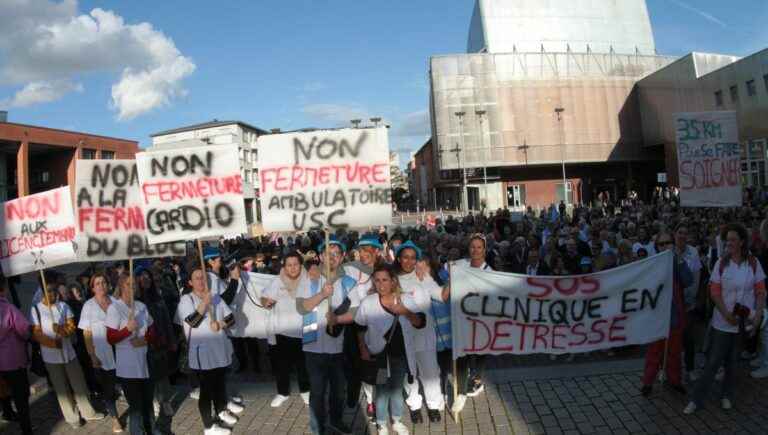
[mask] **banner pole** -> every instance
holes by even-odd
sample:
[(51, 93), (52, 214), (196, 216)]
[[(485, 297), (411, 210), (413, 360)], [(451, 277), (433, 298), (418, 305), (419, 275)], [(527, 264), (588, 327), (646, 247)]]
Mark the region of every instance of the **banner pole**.
[[(52, 324), (52, 329), (55, 324), (54, 319), (52, 304), (47, 286), (47, 283), (43, 271), (43, 269), (39, 269), (40, 276), (44, 294), (45, 302), (48, 307), (51, 320)], [(62, 358), (62, 363), (65, 364), (67, 363), (64, 350), (63, 336), (62, 339), (62, 346), (59, 350)], [(42, 332), (43, 326), (41, 323), (40, 327)], [(54, 329), (54, 334), (56, 332)]]
[[(129, 283), (131, 288), (135, 293), (134, 278), (134, 267), (133, 258), (129, 258)], [(131, 320), (135, 317), (135, 312), (134, 295), (132, 295), (130, 308), (129, 319)]]
[[(198, 251), (201, 263), (201, 269), (204, 275), (203, 280), (205, 289), (208, 294), (210, 291), (208, 284), (208, 280), (206, 267), (204, 257), (202, 243), (202, 239), (197, 239), (197, 243)], [(211, 324), (214, 320), (213, 315), (213, 308), (209, 303), (208, 312)]]
[[(325, 258), (325, 269), (326, 283), (330, 283), (330, 251), (329, 247), (330, 235), (328, 230), (326, 227), (325, 232), (325, 244), (324, 248)], [(328, 304), (328, 313), (332, 313), (332, 297)]]
[[(453, 386), (452, 390), (453, 396), (453, 404), (458, 400), (458, 386), (459, 380), (457, 364), (457, 360), (455, 356), (455, 340), (453, 334), (451, 335), (452, 345), (452, 360), (453, 382)], [(448, 278), (449, 286), (452, 280), (452, 264), (449, 260), (448, 264), (449, 280)], [(456, 411), (453, 416), (457, 424), (460, 425), (460, 411)]]

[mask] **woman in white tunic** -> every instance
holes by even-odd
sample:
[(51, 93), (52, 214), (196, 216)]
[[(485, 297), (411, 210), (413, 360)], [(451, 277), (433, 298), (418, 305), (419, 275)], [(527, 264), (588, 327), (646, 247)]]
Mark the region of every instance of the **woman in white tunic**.
[(227, 368), (232, 362), (232, 348), (225, 330), (234, 325), (234, 317), (226, 303), (218, 296), (207, 290), (205, 284), (205, 273), (198, 263), (187, 268), (190, 273), (189, 285), (192, 291), (181, 298), (176, 317), (176, 322), (183, 325), (188, 344), (188, 356), (189, 366), (197, 375), (200, 385), (200, 392), (198, 404), (206, 435), (229, 435), (231, 430), (218, 423), (222, 422), (230, 426), (237, 422), (235, 415), (243, 411), (242, 406), (232, 403), (227, 403), (226, 384), (225, 376)]
[(131, 435), (153, 434), (153, 401), (154, 389), (149, 377), (147, 358), (147, 347), (154, 339), (153, 321), (145, 305), (139, 301), (134, 301), (133, 278), (124, 272), (118, 278), (114, 295), (115, 299), (107, 309), (105, 324), (108, 342), (116, 347), (116, 376), (122, 386), (129, 408), (129, 425)]
[(78, 328), (82, 330), (86, 348), (94, 369), (94, 373), (102, 391), (101, 398), (104, 402), (106, 409), (113, 421), (112, 432), (117, 433), (123, 432), (123, 428), (118, 417), (116, 406), (116, 396), (115, 385), (116, 381), (114, 352), (107, 340), (105, 321), (109, 306), (116, 300), (107, 294), (107, 279), (102, 273), (96, 273), (90, 279), (90, 287), (94, 296), (85, 302), (82, 311)]
[(73, 314), (68, 305), (58, 300), (58, 295), (56, 291), (58, 275), (50, 272), (46, 272), (47, 294), (52, 300), (48, 301), (44, 296), (40, 302), (33, 306), (30, 315), (33, 326), (33, 338), (41, 345), (41, 354), (64, 417), (67, 423), (76, 428), (82, 425), (81, 416), (87, 420), (96, 420), (103, 419), (105, 415), (95, 412), (89, 400), (89, 391), (84, 380), (84, 376), (71, 341), (76, 329)]
[(376, 386), (374, 395), (377, 413), (376, 418), (379, 435), (388, 435), (388, 423), (391, 418), (393, 431), (399, 435), (408, 435), (408, 429), (402, 422), (404, 407), (402, 393), (404, 381), (410, 366), (415, 367), (415, 355), (404, 336), (405, 327), (423, 329), (426, 325), (426, 316), (422, 313), (414, 314), (404, 308), (401, 298), (401, 291), (397, 277), (390, 265), (380, 265), (373, 271), (373, 280), (376, 293), (368, 296), (363, 300), (355, 314), (354, 320), (358, 330), (358, 340), (361, 359), (365, 361), (375, 361), (371, 366), (377, 370), (374, 376), (366, 376), (368, 381), (375, 382)]
[(271, 331), (274, 335), (274, 339), (270, 338), (271, 343), (269, 349), (272, 365), (276, 380), (277, 394), (271, 403), (271, 407), (279, 407), (290, 397), (290, 374), (295, 366), (297, 374), (300, 394), (305, 403), (308, 403), (310, 385), (305, 363), (304, 353), (302, 349), (302, 334), (303, 318), (296, 309), (296, 291), (301, 282), (308, 279), (307, 273), (302, 266), (302, 258), (299, 253), (294, 252), (287, 255), (283, 261), (283, 267), (279, 275), (263, 293), (261, 300), (263, 306), (271, 310), (269, 321)]

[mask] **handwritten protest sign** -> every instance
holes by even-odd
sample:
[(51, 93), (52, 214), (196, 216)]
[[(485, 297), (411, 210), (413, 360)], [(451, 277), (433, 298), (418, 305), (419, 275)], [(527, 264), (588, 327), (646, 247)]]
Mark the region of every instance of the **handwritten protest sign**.
[(738, 130), (736, 113), (732, 111), (723, 111), (719, 112), (683, 113), (675, 114), (677, 133), (678, 164), (681, 206), (690, 207), (737, 207), (742, 205), (742, 188), (740, 180), (740, 149), (738, 141)]
[(146, 222), (142, 211), (137, 168), (134, 160), (76, 160), (76, 203), (77, 243), (78, 261), (89, 261), (121, 260), (132, 258), (179, 256), (185, 255), (185, 244), (181, 242), (151, 245), (146, 240)]
[(469, 354), (486, 354), (579, 353), (625, 345), (649, 343), (668, 336), (672, 296), (672, 252), (667, 252), (619, 268), (588, 275), (551, 277), (528, 276), (486, 271), (463, 267), (452, 267), (451, 284), (451, 304), (454, 359)]
[(9, 201), (2, 204), (2, 216), (0, 216), (0, 265), (5, 275), (10, 276), (31, 272), (75, 261), (75, 254), (73, 245), (75, 237), (75, 223), (72, 207), (70, 190), (67, 186)]
[(199, 239), (234, 233), (245, 233), (247, 228), (242, 181), (237, 146), (208, 146), (138, 153), (136, 158), (142, 203), (147, 229), (147, 238), (150, 243), (163, 243), (175, 241)]
[(391, 193), (388, 137), (386, 128), (371, 129), (349, 129), (260, 136), (259, 141), (259, 160), (260, 194), (263, 213), (263, 226), (266, 231), (302, 231), (325, 228), (355, 228), (391, 224)]

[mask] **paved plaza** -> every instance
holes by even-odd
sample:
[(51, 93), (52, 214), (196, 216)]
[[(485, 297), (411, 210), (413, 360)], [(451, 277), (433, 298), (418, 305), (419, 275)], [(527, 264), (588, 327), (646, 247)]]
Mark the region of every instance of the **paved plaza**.
[[(726, 434), (765, 434), (768, 411), (768, 380), (754, 380), (747, 377), (745, 364), (740, 370), (739, 386), (732, 411), (722, 411), (714, 400), (716, 390), (707, 406), (691, 417), (681, 414), (687, 399), (657, 385), (650, 398), (643, 398), (638, 390), (642, 361), (637, 359), (610, 361), (561, 362), (540, 367), (491, 369), (488, 374), (490, 381), (486, 392), (473, 399), (469, 399), (458, 423), (445, 413), (441, 424), (429, 424), (424, 412), (425, 424), (412, 426), (412, 434), (628, 434), (632, 433), (667, 434), (721, 433)], [(268, 376), (235, 376), (231, 389), (236, 388), (244, 397), (247, 406), (233, 432), (237, 434), (264, 434), (275, 435), (308, 433), (308, 410), (297, 394), (277, 410), (269, 406), (275, 388)], [(91, 422), (76, 431), (72, 429), (63, 421), (53, 394), (40, 394), (32, 405), (33, 423), (38, 434), (108, 434), (111, 427), (109, 421)], [(180, 387), (174, 403), (177, 410), (173, 422), (173, 433), (183, 435), (202, 434), (202, 427), (196, 401), (187, 396), (187, 389)], [(352, 422), (356, 434), (376, 434), (374, 426), (368, 423), (359, 408), (346, 411), (346, 421)], [(19, 432), (3, 421), (0, 425), (0, 433), (12, 435)], [(126, 405), (122, 400), (117, 408), (125, 414)]]

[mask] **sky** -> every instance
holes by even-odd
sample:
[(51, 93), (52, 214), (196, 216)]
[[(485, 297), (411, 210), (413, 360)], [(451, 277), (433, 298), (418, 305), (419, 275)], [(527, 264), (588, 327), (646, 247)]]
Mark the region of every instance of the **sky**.
[[(0, 0), (0, 110), (9, 110), (9, 121), (138, 140), (143, 148), (150, 143), (150, 133), (211, 120), (240, 120), (266, 130), (348, 126), (349, 119), (381, 116), (391, 125), (390, 148), (401, 153), (401, 162), (407, 162), (410, 151), (420, 148), (429, 134), (428, 60), (431, 55), (464, 53), (474, 0), (280, 0), (174, 1)], [(747, 55), (768, 46), (768, 0), (647, 0), (659, 55), (682, 55), (692, 51)]]

